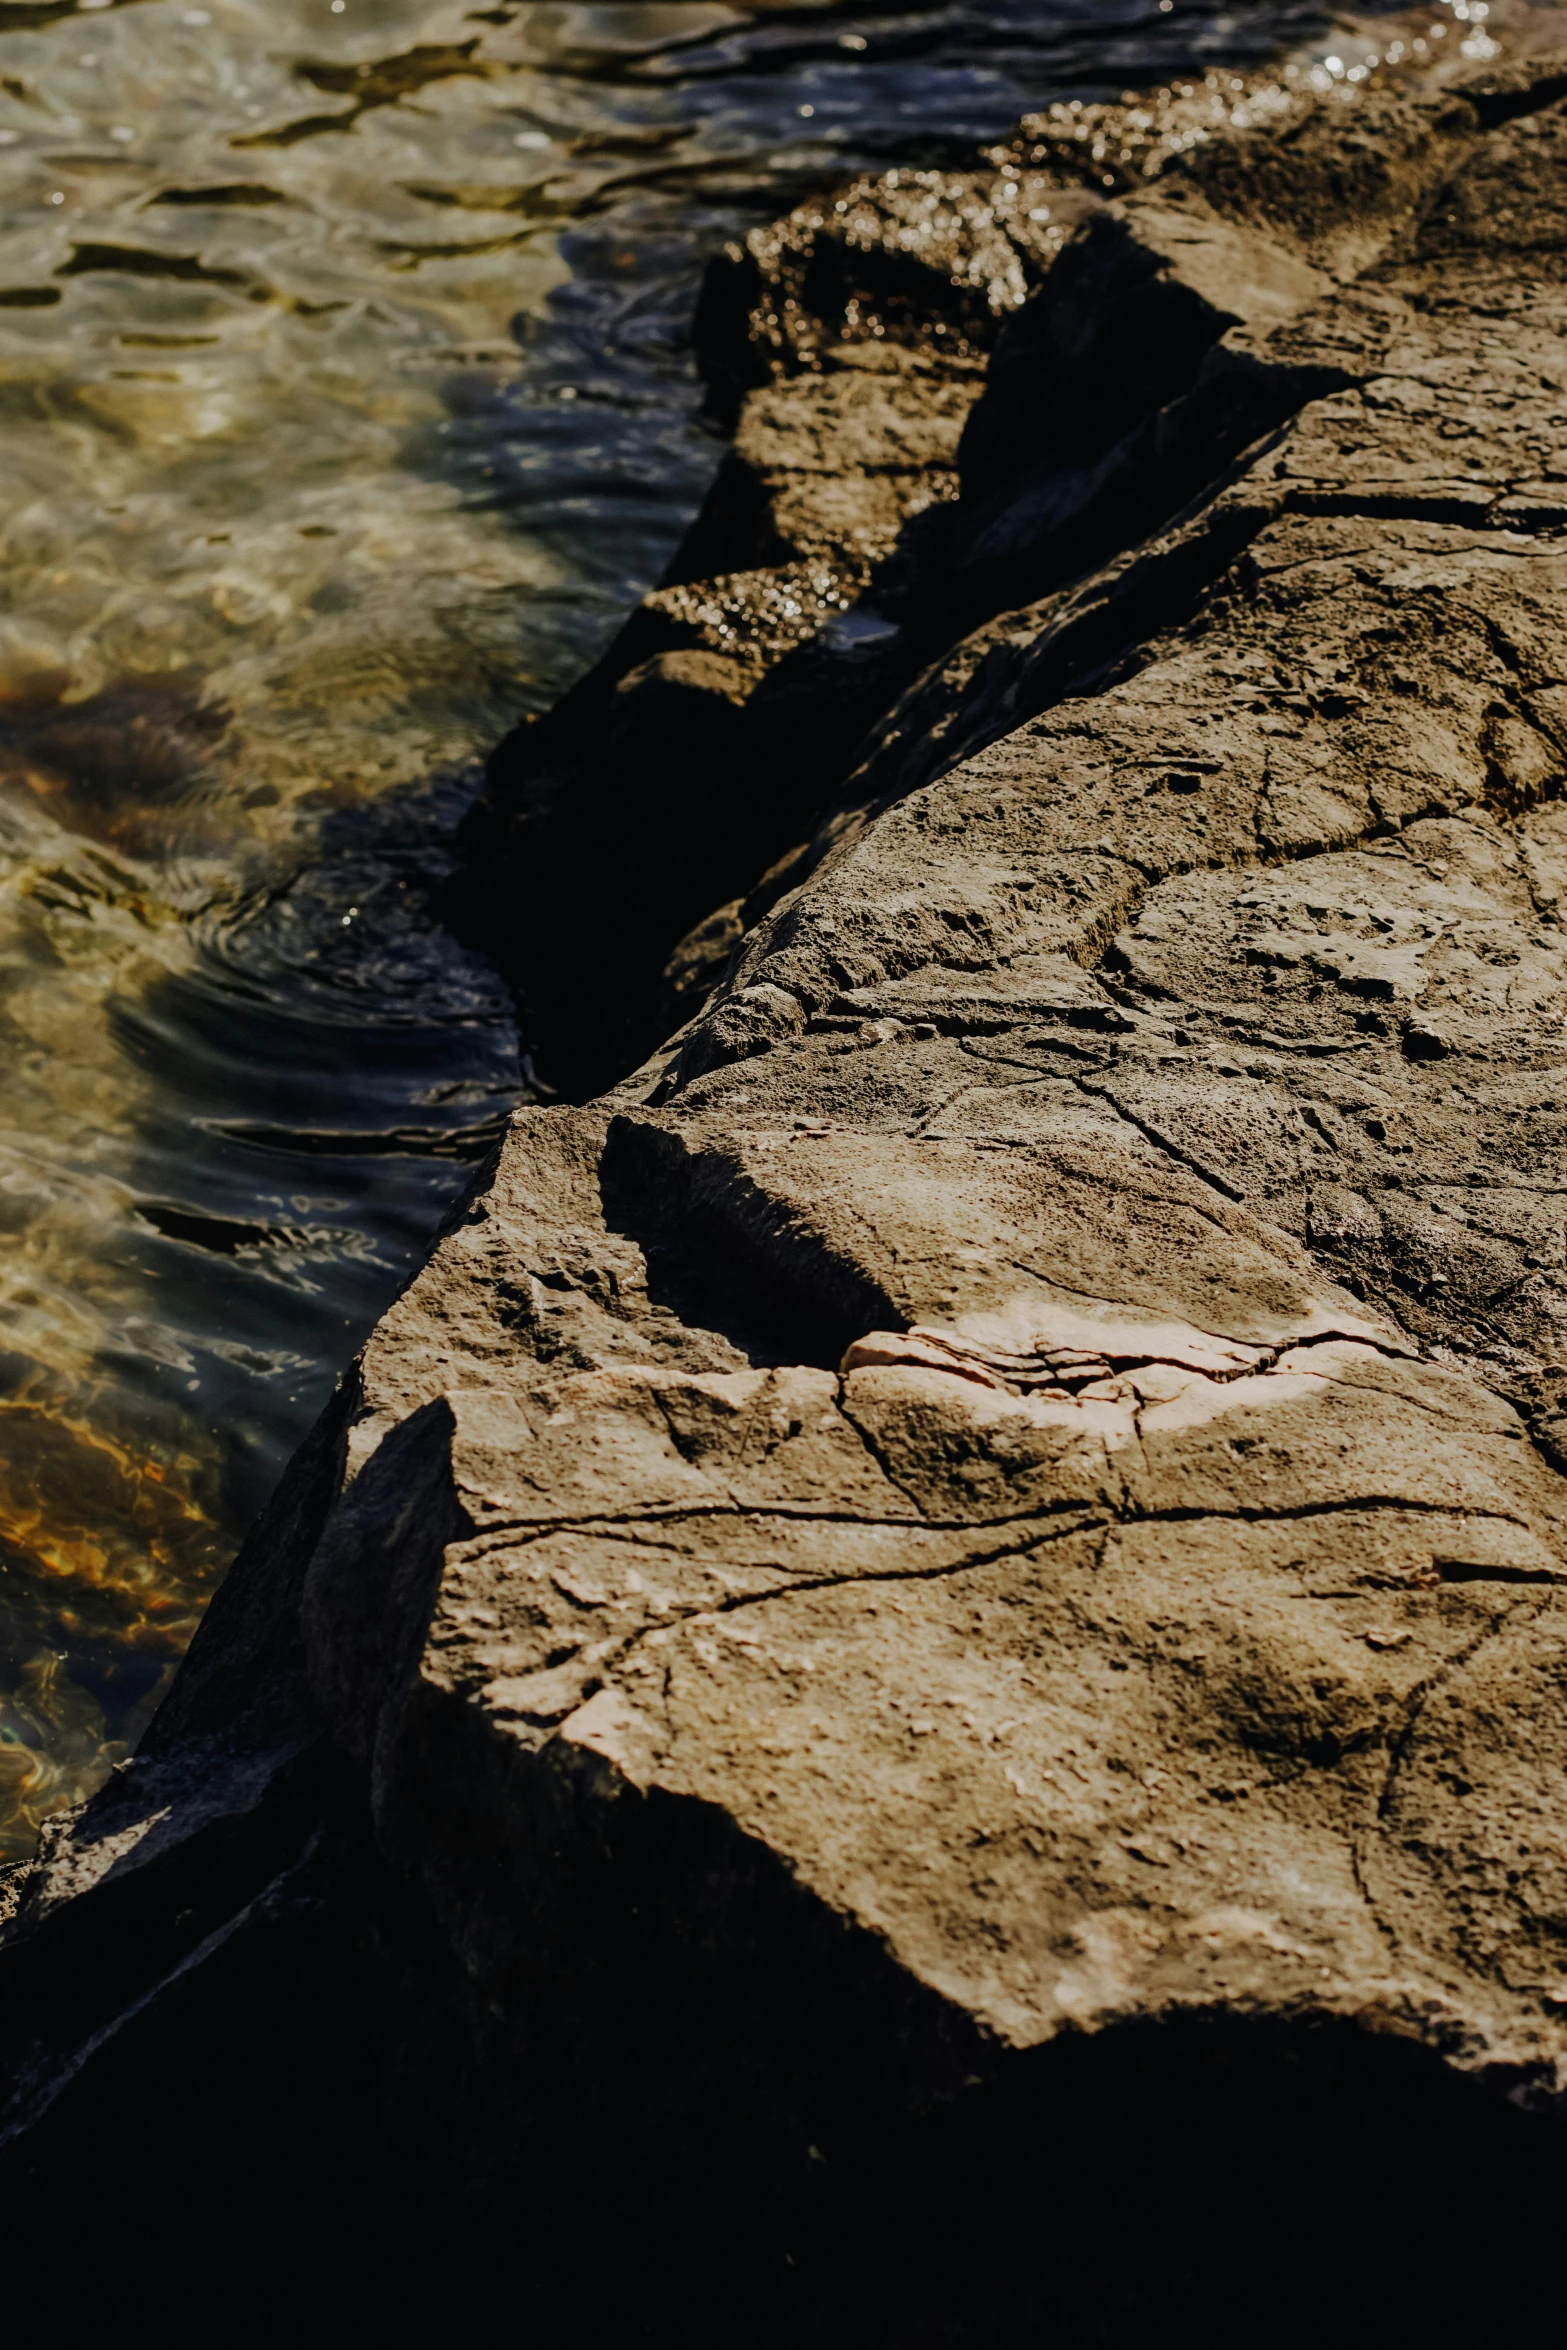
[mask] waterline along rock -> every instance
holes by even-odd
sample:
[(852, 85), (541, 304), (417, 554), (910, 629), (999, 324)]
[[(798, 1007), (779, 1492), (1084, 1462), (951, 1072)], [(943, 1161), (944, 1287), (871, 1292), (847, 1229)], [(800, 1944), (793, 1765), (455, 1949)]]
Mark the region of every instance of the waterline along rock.
[(1057, 109), (965, 172), (897, 172), (821, 198), (715, 267), (697, 324), (730, 454), (675, 571), (561, 708), (497, 753), (453, 912), (520, 985), (561, 1103), (529, 1111), (359, 1362), (217, 1598), (141, 1753), (14, 1878), (0, 1978), (15, 2192), (48, 2199), (94, 2143), (148, 2141), (195, 2201), (214, 2158), (262, 2195), (274, 2160), (363, 2216), (439, 2207), (527, 2271), (530, 2308), (614, 2307), (639, 2339), (1134, 2342), (1286, 2324), (1247, 2299), (1288, 2260), (1291, 2307), (1513, 2310), (1530, 2287), (1527, 2216), (1560, 2190), (1567, 1992), (1567, 62), (1548, 58), (1439, 88), (1243, 101), (1196, 140), (1182, 102), (1100, 110), (1088, 144)]

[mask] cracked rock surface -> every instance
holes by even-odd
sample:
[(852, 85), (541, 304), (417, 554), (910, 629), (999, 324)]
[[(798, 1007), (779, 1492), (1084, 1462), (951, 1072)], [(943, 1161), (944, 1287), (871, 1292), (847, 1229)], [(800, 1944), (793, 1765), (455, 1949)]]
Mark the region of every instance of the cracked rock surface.
[[(381, 1329), (215, 1605), (141, 1758), (45, 1841), (0, 1956), (13, 1981), (65, 1983), (117, 1918), (123, 1955), (91, 1994), (9, 2006), (14, 2146), (44, 2145), (209, 1974), (295, 1917), (332, 1920), (398, 2000), (447, 2015), (429, 2070), (468, 2083), (488, 2161), (506, 2171), (508, 2112), (572, 2111), (582, 2144), (667, 2150), (732, 2126), (812, 2155), (856, 2101), (886, 2115), (1003, 2088), (1029, 2054), (1205, 2025), (1377, 2050), (1557, 2116), (1567, 2090), (1567, 526), (1567, 76), (1550, 60), (1455, 88), (1316, 105), (1147, 153), (1114, 193), (1082, 188), (1038, 126), (962, 184), (861, 185), (725, 265), (735, 452), (681, 565), (537, 748), (501, 759), (487, 819), (535, 909), (594, 826), (670, 824), (637, 760), (691, 758), (682, 822), (714, 818), (687, 895), (604, 954), (685, 1026), (594, 1100), (520, 1113), (491, 1174)], [(590, 958), (621, 903), (610, 850), (604, 900), (561, 909)], [(791, 768), (736, 769), (764, 727)], [(418, 1934), (361, 1921), (411, 1903)]]

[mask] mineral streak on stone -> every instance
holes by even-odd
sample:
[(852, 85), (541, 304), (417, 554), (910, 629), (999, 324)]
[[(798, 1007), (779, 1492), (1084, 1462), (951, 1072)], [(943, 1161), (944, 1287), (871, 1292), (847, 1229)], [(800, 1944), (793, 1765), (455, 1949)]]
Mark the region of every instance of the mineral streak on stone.
[[(562, 1070), (618, 1077), (601, 1099), (520, 1113), (491, 1176), (390, 1315), (211, 1611), (141, 1756), (47, 1838), (9, 1929), (12, 2144), (35, 2163), (155, 2066), (203, 1994), (312, 1927), (380, 1987), (396, 2072), (487, 2177), (537, 2176), (544, 2140), (614, 2177), (721, 2173), (726, 2132), (791, 2213), (788, 2166), (927, 2104), (954, 2111), (1019, 2083), (1079, 2082), (1196, 2027), (1349, 2068), (1403, 2050), (1406, 2116), (1446, 2081), (1558, 2117), (1567, 2085), (1567, 929), (1567, 69), (1550, 60), (1445, 91), (1269, 106), (1194, 143), (1106, 111), (1096, 191), (1041, 124), (973, 175), (894, 175), (804, 209), (717, 273), (704, 327), (736, 443), (683, 562), (576, 697), (498, 762), (483, 841)], [(612, 1064), (655, 1016), (657, 964), (687, 926), (667, 984), (686, 1025), (630, 1076)]]

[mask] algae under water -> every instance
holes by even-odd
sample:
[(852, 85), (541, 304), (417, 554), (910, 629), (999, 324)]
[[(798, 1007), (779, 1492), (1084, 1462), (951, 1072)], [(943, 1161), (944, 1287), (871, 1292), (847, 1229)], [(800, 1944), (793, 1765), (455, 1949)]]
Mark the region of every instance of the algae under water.
[[(0, 0), (0, 1229), (0, 1861), (26, 1853), (44, 1815), (85, 1795), (135, 1739), (244, 1529), (352, 1353), (531, 1086), (511, 1004), (490, 968), (444, 935), (428, 909), (487, 746), (576, 675), (666, 563), (716, 464), (684, 336), (702, 262), (719, 243), (842, 169), (961, 154), (1046, 100), (1250, 65), (1323, 31), (1319, 8), (1190, 0), (996, 0), (989, 6), (461, 6), (417, 0)], [(1450, 0), (1422, 16), (1482, 47), (1484, 10)]]

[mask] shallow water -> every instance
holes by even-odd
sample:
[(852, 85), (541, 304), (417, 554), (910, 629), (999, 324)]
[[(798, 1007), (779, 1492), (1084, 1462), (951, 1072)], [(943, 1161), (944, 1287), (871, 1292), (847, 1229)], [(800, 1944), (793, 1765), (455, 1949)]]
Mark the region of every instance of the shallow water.
[[(662, 568), (713, 470), (682, 335), (704, 255), (841, 167), (961, 151), (1045, 99), (1251, 63), (1322, 31), (1316, 8), (1124, 0), (915, 8), (448, 5), (419, 0), (0, 0), (0, 1230), (0, 1859), (27, 1850), (41, 1815), (84, 1794), (134, 1739), (244, 1528), (332, 1383), (529, 1085), (510, 1006), (490, 971), (439, 932), (425, 906), (485, 747), (579, 671)], [(1457, 44), (1489, 37), (1458, 0), (1420, 13)]]

